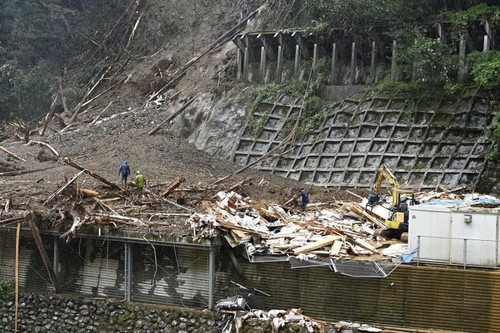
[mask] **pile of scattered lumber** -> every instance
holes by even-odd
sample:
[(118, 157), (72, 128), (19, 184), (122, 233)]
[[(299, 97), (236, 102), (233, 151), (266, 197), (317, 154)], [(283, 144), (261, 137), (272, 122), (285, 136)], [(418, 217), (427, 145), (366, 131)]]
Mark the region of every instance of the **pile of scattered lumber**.
[(384, 239), (378, 235), (377, 230), (384, 228), (383, 220), (365, 209), (358, 202), (342, 202), (338, 201), (326, 204), (311, 204), (305, 212), (299, 212), (284, 206), (272, 203), (264, 207), (253, 205), (251, 199), (243, 197), (235, 192), (218, 192), (218, 199), (210, 209), (210, 214), (194, 214), (188, 221), (195, 239), (214, 236), (221, 233), (232, 248), (244, 244), (248, 255), (293, 256), (298, 258), (325, 257), (366, 256), (381, 255), (381, 250), (392, 245), (394, 241)]

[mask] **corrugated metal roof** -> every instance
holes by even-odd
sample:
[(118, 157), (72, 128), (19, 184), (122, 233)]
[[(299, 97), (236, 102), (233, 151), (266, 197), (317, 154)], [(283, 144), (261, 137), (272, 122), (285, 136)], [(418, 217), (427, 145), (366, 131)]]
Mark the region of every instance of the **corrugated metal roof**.
[(482, 205), (487, 205), (500, 206), (500, 200), (486, 197), (487, 198), (480, 198), (468, 200), (458, 200), (440, 199), (436, 199), (426, 202), (420, 204), (423, 206), (435, 206), (458, 207), (462, 207)]

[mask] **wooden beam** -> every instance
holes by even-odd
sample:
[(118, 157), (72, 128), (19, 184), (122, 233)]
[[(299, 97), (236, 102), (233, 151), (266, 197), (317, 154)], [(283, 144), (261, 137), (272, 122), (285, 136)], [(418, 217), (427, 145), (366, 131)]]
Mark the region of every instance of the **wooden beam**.
[(297, 254), (303, 253), (318, 249), (331, 244), (338, 240), (342, 239), (342, 236), (336, 235), (328, 235), (323, 237), (319, 240), (315, 242), (312, 242), (306, 245), (294, 249), (294, 253)]
[(50, 261), (47, 253), (44, 247), (43, 242), (41, 238), (39, 230), (35, 222), (35, 216), (33, 212), (28, 213), (28, 221), (34, 237), (37, 246), (45, 266), (55, 291), (57, 294), (59, 291), (59, 287), (57, 281), (56, 276)]
[(179, 177), (169, 184), (160, 194), (163, 197), (168, 195), (169, 194), (178, 187), (185, 181), (185, 178)]

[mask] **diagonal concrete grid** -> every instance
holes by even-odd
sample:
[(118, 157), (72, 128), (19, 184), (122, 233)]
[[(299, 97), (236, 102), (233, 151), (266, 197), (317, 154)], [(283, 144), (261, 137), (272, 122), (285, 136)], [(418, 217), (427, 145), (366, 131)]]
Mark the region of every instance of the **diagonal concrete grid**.
[[(281, 155), (264, 159), (257, 164), (256, 168), (306, 183), (329, 187), (366, 188), (371, 187), (376, 179), (378, 166), (382, 163), (386, 164), (401, 183), (416, 190), (435, 189), (439, 187), (452, 188), (462, 185), (474, 185), (478, 180), (485, 166), (487, 154), (493, 145), (486, 129), (495, 115), (486, 105), (482, 105), (480, 97), (473, 93), (464, 96), (458, 101), (441, 100), (432, 102), (424, 99), (415, 102), (402, 98), (392, 98), (357, 94), (358, 98), (352, 97), (335, 103), (329, 115), (313, 135), (285, 147)], [(266, 117), (264, 126), (256, 136), (251, 133), (249, 128), (245, 129), (233, 158), (236, 163), (246, 165), (256, 161), (279, 144), (287, 134), (284, 129), (286, 120), (297, 115), (301, 106), (296, 99), (282, 95), (272, 102), (261, 102), (255, 117)]]

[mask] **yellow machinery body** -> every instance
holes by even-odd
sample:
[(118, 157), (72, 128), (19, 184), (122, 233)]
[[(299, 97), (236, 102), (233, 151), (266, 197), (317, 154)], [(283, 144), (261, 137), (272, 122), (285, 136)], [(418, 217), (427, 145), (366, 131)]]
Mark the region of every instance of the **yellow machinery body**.
[[(400, 206), (400, 198), (402, 194), (410, 195), (414, 194), (414, 191), (410, 189), (401, 189), (399, 184), (396, 179), (393, 173), (382, 163), (379, 169), (377, 179), (374, 190), (378, 195), (380, 193), (382, 186), (384, 180), (388, 180), (387, 181), (391, 187), (392, 205), (393, 208), (396, 209)], [(405, 216), (404, 218), (405, 213), (402, 211), (397, 211), (392, 215), (391, 219), (387, 219), (385, 223), (388, 228), (392, 228), (397, 229), (404, 222)]]

